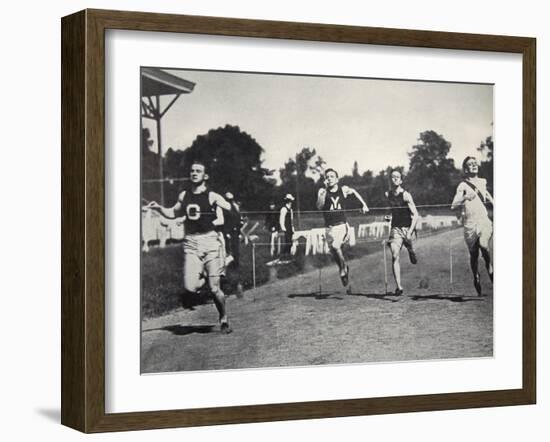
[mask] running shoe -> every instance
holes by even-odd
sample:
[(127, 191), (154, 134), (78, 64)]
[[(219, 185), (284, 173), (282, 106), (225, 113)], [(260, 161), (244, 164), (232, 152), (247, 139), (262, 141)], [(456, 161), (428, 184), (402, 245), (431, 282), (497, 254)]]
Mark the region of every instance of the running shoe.
[(225, 334), (229, 334), (233, 332), (232, 331), (231, 327), (230, 327), (228, 322), (222, 322), (221, 325), (221, 333)]

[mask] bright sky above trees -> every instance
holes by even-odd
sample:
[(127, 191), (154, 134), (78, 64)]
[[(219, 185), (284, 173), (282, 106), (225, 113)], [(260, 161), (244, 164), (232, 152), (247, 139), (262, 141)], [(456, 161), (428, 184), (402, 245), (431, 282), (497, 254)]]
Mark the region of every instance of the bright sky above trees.
[[(190, 146), (195, 138), (213, 128), (236, 125), (256, 139), (265, 150), (264, 167), (278, 170), (287, 159), (306, 146), (312, 147), (332, 167), (349, 175), (356, 160), (361, 173), (369, 169), (376, 173), (389, 165), (408, 167), (409, 161), (407, 154), (416, 143), (420, 133), (429, 129), (439, 133), (452, 143), (449, 155), (458, 165), (466, 155), (479, 155), (476, 149), (493, 131), (493, 87), (489, 85), (320, 77), (171, 70), (171, 73), (196, 83), (194, 91), (180, 98), (162, 120), (163, 152), (169, 148), (184, 149)], [(154, 123), (144, 119), (144, 127), (150, 128), (152, 139), (156, 140)]]

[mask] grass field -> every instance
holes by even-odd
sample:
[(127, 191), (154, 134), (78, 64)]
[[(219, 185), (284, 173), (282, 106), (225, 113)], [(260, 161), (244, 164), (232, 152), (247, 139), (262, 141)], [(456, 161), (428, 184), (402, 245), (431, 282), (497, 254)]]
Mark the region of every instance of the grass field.
[[(419, 239), (417, 243), (419, 262), (416, 266), (411, 265), (403, 251), (401, 272), (406, 295), (398, 297), (385, 294), (382, 248), (378, 243), (370, 252), (350, 260), (352, 295), (345, 294), (333, 264), (321, 268), (322, 291), (319, 291), (319, 270), (313, 266), (295, 275), (271, 281), (256, 289), (247, 290), (243, 298), (229, 297), (226, 304), (234, 333), (223, 336), (219, 331), (216, 308), (211, 304), (197, 305), (187, 308), (178, 307), (163, 316), (145, 317), (142, 322), (142, 373), (179, 371), (310, 365), (456, 358), (489, 357), (493, 355), (493, 303), (492, 288), (486, 273), (482, 272), (483, 296), (478, 298), (472, 285), (467, 253), (462, 237), (462, 228)], [(150, 259), (166, 261), (166, 255), (177, 259), (178, 248), (170, 248), (150, 254)], [(449, 286), (449, 241), (454, 243), (453, 290)], [(421, 280), (430, 282), (427, 288), (419, 288)], [(173, 277), (167, 267), (165, 277), (171, 282)], [(166, 284), (160, 289), (171, 290)]]

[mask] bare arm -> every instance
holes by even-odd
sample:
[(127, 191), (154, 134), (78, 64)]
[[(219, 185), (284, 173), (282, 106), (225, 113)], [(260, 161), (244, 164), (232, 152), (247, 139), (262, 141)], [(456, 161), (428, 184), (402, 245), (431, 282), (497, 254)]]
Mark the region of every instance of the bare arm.
[(215, 205), (225, 210), (231, 210), (231, 204), (224, 198), (220, 195), (214, 192), (210, 192), (209, 197), (209, 201), (211, 205)]
[(220, 206), (216, 206), (215, 212), (216, 214), (216, 216), (212, 222), (213, 225), (216, 226), (220, 226), (224, 224), (224, 217), (223, 210)]
[(318, 210), (322, 210), (324, 206), (326, 198), (327, 192), (325, 188), (320, 188), (318, 192), (316, 206)]
[(181, 210), (183, 197), (185, 192), (182, 192), (178, 198), (178, 200), (174, 206), (169, 208), (164, 207), (154, 201), (150, 203), (147, 207), (158, 212), (163, 216), (170, 219), (175, 219), (175, 213)]
[(412, 196), (409, 192), (405, 192), (403, 196), (404, 200), (407, 204), (412, 216), (411, 223), (409, 230), (409, 234), (413, 235), (412, 234), (416, 228), (419, 219), (419, 215), (416, 207), (413, 200)]
[(354, 189), (346, 186), (342, 188), (346, 196), (349, 195), (354, 195), (359, 201), (362, 205), (362, 212), (365, 213), (369, 211), (368, 207), (362, 196)]
[(464, 184), (460, 183), (457, 187), (455, 195), (451, 204), (451, 210), (455, 210), (462, 206), (465, 200), (465, 191)]

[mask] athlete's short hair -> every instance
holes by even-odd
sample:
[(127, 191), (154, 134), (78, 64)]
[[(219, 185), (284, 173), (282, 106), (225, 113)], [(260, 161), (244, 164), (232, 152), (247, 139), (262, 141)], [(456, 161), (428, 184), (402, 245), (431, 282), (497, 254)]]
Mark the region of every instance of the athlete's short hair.
[(404, 175), (402, 171), (401, 170), (397, 168), (394, 168), (390, 170), (390, 174), (389, 174), (391, 178), (391, 175), (395, 172), (399, 173), (402, 180), (404, 176)]
[(473, 156), (467, 156), (463, 161), (462, 165), (462, 169), (464, 173), (466, 170), (467, 162), (472, 159), (477, 161), (477, 158)]
[(194, 159), (196, 160), (191, 161), (190, 166), (190, 170), (193, 165), (199, 165), (203, 166), (205, 173), (208, 173), (208, 168), (207, 163), (202, 160), (198, 159)]
[(339, 177), (338, 173), (335, 169), (331, 168), (327, 168), (329, 169), (326, 169), (324, 175), (326, 176), (329, 172), (333, 172), (336, 176), (337, 177)]

